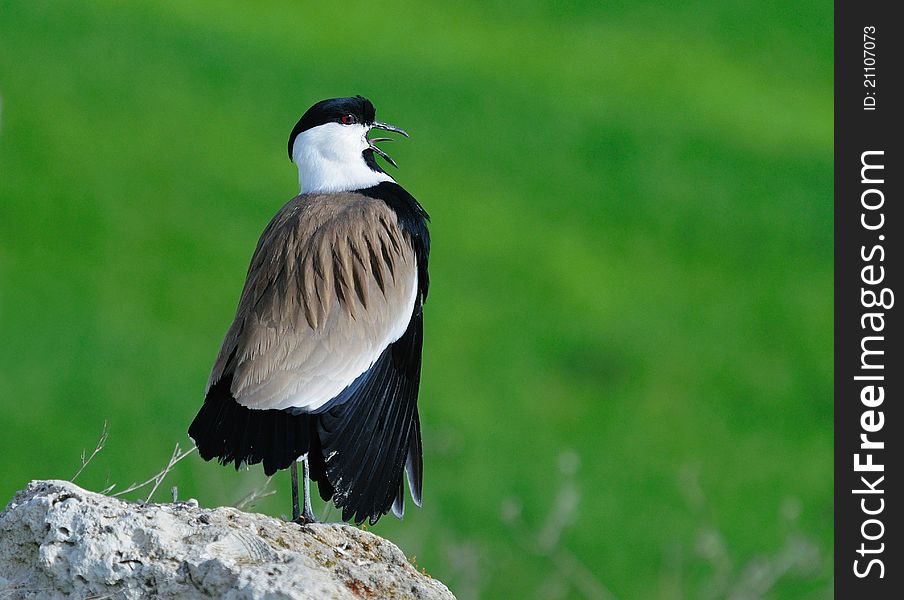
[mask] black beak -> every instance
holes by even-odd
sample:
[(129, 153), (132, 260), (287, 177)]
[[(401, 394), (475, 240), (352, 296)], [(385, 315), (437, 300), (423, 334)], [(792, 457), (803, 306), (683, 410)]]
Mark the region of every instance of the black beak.
[[(381, 149), (376, 146), (375, 143), (386, 141), (393, 141), (392, 138), (381, 137), (379, 138), (368, 138), (369, 147), (377, 154), (383, 158), (394, 167), (398, 169), (398, 166), (392, 158)], [(406, 137), (410, 137), (408, 133), (401, 129), (392, 125), (376, 121), (371, 124), (371, 128), (379, 129), (399, 133)]]
[(405, 137), (410, 137), (408, 133), (400, 128), (386, 123), (378, 122), (374, 121), (371, 125), (372, 129), (373, 128), (399, 133)]

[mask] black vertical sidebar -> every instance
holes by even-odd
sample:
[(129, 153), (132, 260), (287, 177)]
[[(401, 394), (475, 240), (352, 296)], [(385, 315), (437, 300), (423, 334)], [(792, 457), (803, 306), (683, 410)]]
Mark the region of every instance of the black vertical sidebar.
[(900, 152), (902, 132), (900, 114), (904, 107), (900, 81), (904, 75), (904, 22), (892, 15), (893, 2), (846, 2), (835, 4), (835, 446), (835, 597), (841, 599), (879, 599), (904, 598), (904, 535), (902, 528), (904, 473), (901, 466), (904, 449), (904, 410), (904, 362), (901, 351), (904, 267), (900, 238), (904, 236), (904, 185), (904, 155)]

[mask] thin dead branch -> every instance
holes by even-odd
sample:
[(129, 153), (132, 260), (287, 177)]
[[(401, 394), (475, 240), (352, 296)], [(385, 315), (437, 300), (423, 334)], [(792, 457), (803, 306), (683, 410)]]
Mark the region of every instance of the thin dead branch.
[(187, 450), (181, 450), (180, 445), (177, 443), (171, 456), (166, 466), (158, 473), (149, 479), (141, 483), (134, 483), (130, 486), (116, 493), (112, 494), (113, 497), (118, 497), (133, 491), (152, 485), (150, 492), (143, 503), (148, 503), (164, 479), (174, 467), (176, 464), (196, 450), (194, 446)]
[(247, 506), (249, 506), (258, 500), (276, 494), (276, 489), (268, 490), (269, 485), (272, 479), (270, 475), (262, 485), (253, 489), (235, 504), (235, 508), (242, 510)]
[(81, 454), (81, 464), (78, 470), (70, 480), (70, 482), (74, 482), (77, 478), (96, 455), (103, 449), (108, 437), (107, 421), (105, 420), (103, 424), (102, 432), (94, 450), (90, 454), (86, 456), (86, 452), (83, 450)]

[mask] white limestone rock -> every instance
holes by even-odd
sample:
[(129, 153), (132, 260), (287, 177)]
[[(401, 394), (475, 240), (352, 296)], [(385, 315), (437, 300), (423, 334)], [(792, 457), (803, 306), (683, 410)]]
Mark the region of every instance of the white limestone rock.
[(304, 527), (259, 514), (245, 513), (230, 507), (211, 509), (199, 508), (196, 501), (145, 505), (130, 503), (88, 491), (65, 481), (33, 481), (13, 498), (0, 515), (0, 598), (47, 599), (102, 597), (128, 598), (326, 599), (392, 598), (426, 600), (455, 598), (443, 584), (417, 571), (393, 543), (345, 524), (313, 524)]

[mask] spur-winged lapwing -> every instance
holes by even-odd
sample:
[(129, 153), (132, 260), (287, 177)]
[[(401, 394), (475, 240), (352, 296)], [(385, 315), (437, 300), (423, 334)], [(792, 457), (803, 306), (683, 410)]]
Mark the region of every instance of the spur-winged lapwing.
[[(265, 474), (292, 467), (293, 520), (313, 521), (308, 480), (316, 480), (321, 497), (342, 509), (342, 519), (374, 523), (391, 509), (400, 518), (404, 510), (403, 471), (407, 476), (412, 499), (420, 507), (422, 488), (422, 451), (417, 399), (421, 368), (423, 304), (428, 292), (429, 217), (419, 203), (377, 164), (375, 154), (396, 165), (375, 143), (390, 139), (366, 137), (372, 128), (408, 135), (404, 130), (375, 120), (375, 108), (368, 99), (358, 96), (320, 101), (307, 110), (292, 130), (288, 143), (289, 156), (298, 168), (301, 193), (281, 208), (263, 232), (252, 257), (235, 316), (212, 367), (203, 405), (188, 430), (203, 459), (239, 466), (262, 463)], [(303, 464), (304, 513), (299, 511), (296, 462)]]

